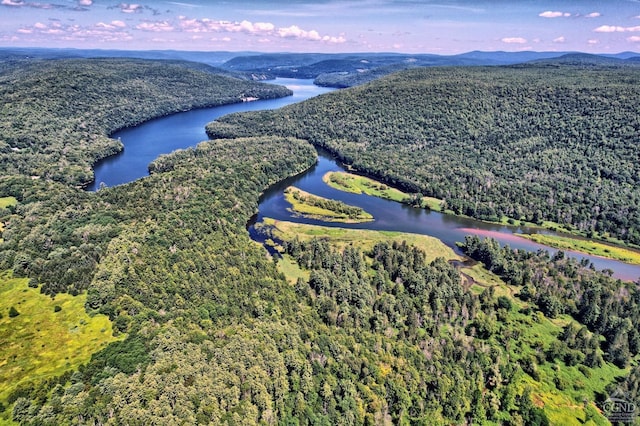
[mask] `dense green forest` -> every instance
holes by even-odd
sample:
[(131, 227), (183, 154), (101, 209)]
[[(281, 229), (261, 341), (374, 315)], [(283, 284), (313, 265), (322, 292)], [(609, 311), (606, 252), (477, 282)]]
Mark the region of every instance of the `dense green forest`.
[(153, 118), (188, 109), (239, 102), (245, 97), (266, 98), (282, 97), (292, 93), (282, 86), (259, 85), (255, 83), (205, 72), (206, 66), (187, 63), (124, 59), (70, 60), (10, 62), (0, 70), (0, 167), (4, 174), (19, 174), (35, 176), (76, 185), (86, 184), (93, 179), (91, 166), (98, 160), (122, 150), (121, 142), (107, 138), (114, 131)]
[[(84, 178), (64, 178), (67, 166), (88, 167), (100, 151), (88, 141), (106, 139), (107, 132), (160, 112), (153, 104), (167, 98), (165, 80), (131, 78), (126, 97), (140, 103), (130, 115), (102, 115), (94, 108), (96, 126), (77, 131), (75, 114), (51, 116), (50, 128), (65, 132), (45, 133), (40, 103), (23, 103), (21, 122), (34, 124), (34, 133), (21, 129), (32, 145), (17, 147), (12, 140), (0, 180), (0, 198), (11, 201), (0, 206), (0, 285), (7, 276), (26, 277), (47, 296), (62, 293), (85, 296), (87, 313), (108, 315), (117, 338), (79, 368), (53, 377), (35, 377), (17, 387), (0, 405), (0, 418), (30, 425), (105, 424), (193, 424), (266, 425), (407, 424), (439, 425), (462, 424), (609, 424), (599, 409), (607, 396), (619, 390), (637, 402), (640, 373), (638, 366), (638, 289), (562, 257), (506, 251), (489, 241), (467, 240), (467, 251), (499, 276), (492, 285), (466, 277), (444, 258), (428, 259), (423, 251), (407, 243), (378, 242), (372, 248), (337, 247), (327, 238), (283, 241), (284, 254), (310, 277), (290, 284), (263, 247), (250, 239), (246, 225), (255, 212), (260, 194), (273, 184), (312, 166), (317, 158), (309, 137), (266, 135), (214, 140), (158, 158), (150, 166), (150, 177), (90, 194), (76, 187)], [(41, 63), (23, 71), (26, 82), (13, 89), (16, 99), (36, 99), (45, 90), (56, 92), (61, 110), (90, 105), (107, 82), (127, 73), (126, 60)], [(133, 61), (130, 72), (153, 69), (176, 84), (175, 95), (206, 86), (214, 93), (221, 88), (196, 71)], [(81, 71), (85, 66), (89, 77), (81, 91), (68, 79), (58, 79), (53, 87), (42, 86), (54, 77), (50, 67)], [(117, 90), (100, 96), (102, 108), (125, 99)], [(47, 162), (52, 173), (33, 180), (31, 167)], [(175, 100), (161, 106), (162, 113), (190, 107)], [(0, 76), (20, 81), (18, 69)], [(13, 359), (0, 360), (0, 368), (14, 368)], [(53, 165), (57, 157), (68, 159), (59, 171)], [(2, 322), (14, 319), (11, 311), (0, 313)], [(254, 85), (253, 95), (272, 88)]]
[(549, 220), (582, 231), (584, 235), (613, 237), (636, 245), (640, 244), (640, 163), (638, 155), (640, 72), (635, 68), (530, 65), (515, 67), (475, 68), (424, 68), (401, 72), (365, 85), (316, 98), (280, 110), (230, 115), (208, 125), (207, 130), (211, 138), (267, 134), (298, 137), (330, 150), (343, 161), (361, 171), (406, 190), (445, 200), (445, 209), (486, 220), (499, 220), (504, 217), (538, 223)]

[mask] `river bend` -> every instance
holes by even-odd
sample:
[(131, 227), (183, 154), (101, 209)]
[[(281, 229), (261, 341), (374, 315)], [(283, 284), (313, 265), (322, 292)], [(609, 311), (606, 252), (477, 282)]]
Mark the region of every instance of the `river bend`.
[[(352, 194), (336, 190), (323, 183), (322, 177), (326, 172), (345, 170), (342, 166), (326, 153), (320, 152), (318, 163), (303, 174), (285, 180), (269, 188), (260, 199), (257, 221), (265, 217), (304, 223), (355, 228), (409, 232), (434, 236), (457, 251), (456, 242), (463, 241), (465, 235), (474, 234), (496, 238), (501, 243), (516, 248), (534, 251), (541, 249), (556, 251), (513, 234), (518, 233), (531, 233), (533, 229), (492, 224), (471, 219), (413, 208), (402, 204), (362, 194)], [(312, 80), (306, 80), (277, 78), (273, 83), (288, 86), (294, 93), (293, 97), (242, 103), (187, 111), (148, 121), (137, 126), (116, 132), (112, 137), (121, 139), (125, 147), (122, 152), (99, 162), (95, 168), (95, 183), (87, 190), (96, 191), (101, 185), (112, 186), (126, 183), (148, 175), (148, 164), (163, 154), (194, 146), (207, 139), (205, 125), (219, 117), (230, 113), (278, 108), (335, 90), (313, 85)], [(284, 199), (283, 190), (291, 184), (319, 196), (336, 199), (362, 208), (373, 215), (375, 220), (371, 222), (356, 224), (328, 223), (293, 216), (287, 209), (288, 205)], [(587, 258), (598, 269), (611, 269), (616, 277), (626, 280), (634, 280), (640, 277), (640, 266), (564, 250), (567, 255), (578, 259)], [(251, 226), (248, 231), (255, 240), (260, 241), (261, 237)]]

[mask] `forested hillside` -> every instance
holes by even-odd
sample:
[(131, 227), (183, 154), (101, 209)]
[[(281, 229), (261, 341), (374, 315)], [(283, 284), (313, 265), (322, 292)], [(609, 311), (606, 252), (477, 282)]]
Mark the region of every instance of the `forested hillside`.
[(94, 178), (90, 167), (98, 160), (122, 150), (121, 142), (107, 138), (114, 131), (156, 117), (183, 110), (239, 102), (245, 97), (272, 98), (290, 95), (290, 91), (284, 87), (263, 85), (205, 72), (203, 64), (126, 59), (94, 59), (90, 60), (20, 61), (0, 68), (0, 167), (4, 174), (19, 174), (35, 176), (76, 185), (86, 184)]
[[(88, 194), (75, 186), (83, 179), (64, 177), (74, 167), (87, 167), (97, 153), (86, 141), (106, 139), (106, 132), (150, 116), (189, 106), (173, 96), (179, 94), (192, 102), (195, 89), (209, 89), (211, 103), (234, 97), (220, 85), (248, 84), (148, 62), (117, 61), (39, 63), (23, 71), (25, 79), (8, 99), (32, 99), (20, 105), (23, 127), (24, 147), (11, 144), (4, 161), (16, 168), (3, 169), (0, 179), (0, 285), (18, 279), (52, 297), (60, 293), (82, 295), (88, 315), (106, 314), (116, 335), (79, 368), (52, 375), (29, 374), (0, 401), (0, 419), (27, 425), (119, 424), (308, 425), (594, 424), (607, 425), (602, 401), (620, 389), (632, 402), (638, 399), (638, 284), (624, 283), (563, 257), (513, 252), (490, 241), (467, 239), (466, 250), (487, 266), (460, 270), (451, 262), (398, 239), (356, 246), (313, 230), (320, 238), (281, 237), (282, 261), (298, 274), (293, 281), (260, 245), (250, 239), (246, 227), (267, 187), (313, 166), (317, 153), (306, 139), (278, 135), (261, 122), (265, 135), (212, 140), (159, 158), (150, 165), (150, 177)], [(377, 120), (378, 132), (397, 142), (389, 167), (414, 167), (420, 180), (425, 177), (424, 149), (406, 148), (416, 117), (407, 113), (404, 126), (387, 126), (387, 119), (403, 120), (398, 101), (385, 104), (390, 110), (362, 113), (351, 98), (360, 94), (363, 106), (373, 105), (369, 90), (385, 101), (393, 94), (411, 105), (425, 92), (425, 71), (415, 71), (354, 91), (347, 91), (275, 113), (256, 114), (261, 120), (273, 120), (282, 134), (295, 133), (316, 144), (324, 144), (354, 161), (372, 159), (389, 148), (364, 118)], [(370, 138), (322, 141), (326, 131), (311, 124), (330, 116), (324, 102), (331, 102), (340, 114), (324, 124), (356, 132), (356, 123)], [(52, 115), (51, 133), (43, 122), (42, 104), (37, 101), (52, 80), (57, 82), (58, 105), (66, 115)], [(0, 367), (19, 375), (20, 362), (38, 363), (38, 346), (19, 352), (34, 360), (0, 356)], [(17, 308), (0, 312), (2, 330), (12, 330), (20, 317), (20, 299), (30, 297), (31, 290), (15, 297)], [(81, 91), (70, 78), (55, 80), (54, 68), (88, 70)], [(619, 160), (594, 154), (609, 166), (630, 161), (617, 144), (603, 144), (603, 152), (621, 153)], [(633, 182), (636, 164), (630, 164), (626, 174), (601, 176), (600, 182)], [(431, 79), (443, 98), (458, 89), (436, 74)], [(95, 116), (95, 126), (83, 129), (75, 118), (87, 107)], [(488, 78), (474, 90), (514, 81), (509, 70), (500, 78)], [(631, 76), (608, 89), (632, 98)], [(226, 136), (244, 133), (238, 116), (224, 124)], [(30, 168), (47, 163), (53, 172), (32, 180)], [(110, 105), (120, 109), (127, 98), (131, 104), (128, 114), (100, 113)], [(265, 86), (252, 86), (241, 94), (259, 96)], [(464, 132), (444, 121), (440, 132)], [(522, 81), (513, 94), (534, 92)], [(135, 76), (144, 69), (156, 77), (142, 80)], [(458, 84), (465, 75), (447, 71)], [(44, 324), (29, 324), (36, 335)], [(504, 92), (501, 102), (516, 102)], [(58, 171), (53, 158), (65, 160)], [(14, 345), (2, 344), (2, 356)], [(11, 81), (22, 81), (16, 68)], [(478, 161), (488, 161), (478, 147)], [(628, 107), (616, 109), (628, 118)], [(163, 82), (172, 81), (171, 95)], [(397, 94), (389, 85), (397, 80)]]
[(210, 124), (206, 130), (212, 138), (266, 134), (296, 136), (328, 149), (356, 169), (408, 190), (445, 200), (445, 207), (458, 213), (488, 220), (499, 220), (503, 217), (540, 223), (545, 220), (567, 225), (588, 235), (612, 236), (633, 244), (640, 244), (640, 162), (638, 157), (640, 121), (636, 106), (640, 103), (640, 73), (637, 69), (561, 66), (547, 67), (542, 65), (516, 68), (432, 68), (404, 71), (363, 86), (320, 97), (277, 111), (232, 115)]
[[(126, 333), (126, 339), (111, 344), (75, 373), (17, 389), (9, 398), (14, 420), (27, 424), (161, 423), (236, 424), (459, 424), (468, 419), (516, 424), (547, 424), (547, 414), (533, 402), (541, 398), (556, 398), (569, 405), (583, 397), (588, 403), (564, 418), (605, 421), (594, 404), (607, 383), (626, 372), (609, 364), (595, 334), (582, 332), (577, 344), (565, 343), (556, 336), (580, 326), (565, 318), (553, 324), (535, 306), (527, 307), (501, 288), (465, 288), (459, 272), (443, 258), (427, 260), (423, 251), (406, 244), (380, 242), (366, 252), (351, 248), (335, 249), (326, 240), (289, 241), (285, 250), (310, 276), (290, 286), (261, 247), (250, 240), (245, 229), (260, 192), (270, 184), (310, 166), (315, 158), (311, 146), (301, 140), (267, 137), (208, 142), (154, 161), (150, 178), (78, 197), (79, 190), (23, 178), (4, 179), (0, 190), (19, 201), (9, 227), (26, 228), (35, 216), (57, 218), (39, 228), (37, 235), (84, 239), (84, 244), (67, 250), (56, 240), (48, 258), (68, 261), (67, 267), (81, 263), (81, 253), (101, 238), (99, 262), (81, 273), (96, 271), (88, 287), (87, 310), (108, 315), (119, 333)], [(33, 265), (61, 275), (50, 277), (52, 283), (64, 283), (68, 269), (37, 261), (32, 265), (22, 259), (27, 274)], [(587, 343), (596, 360), (575, 355)], [(7, 234), (7, 244), (21, 241), (17, 234)], [(73, 290), (74, 282), (55, 291)]]

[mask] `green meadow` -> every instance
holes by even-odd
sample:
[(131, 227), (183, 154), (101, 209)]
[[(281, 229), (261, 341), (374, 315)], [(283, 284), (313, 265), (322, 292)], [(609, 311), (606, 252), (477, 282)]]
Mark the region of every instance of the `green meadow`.
[[(520, 288), (505, 283), (501, 278), (478, 264), (460, 268), (464, 283), (474, 293), (479, 294), (489, 289), (495, 297), (504, 297), (510, 301), (511, 307), (501, 314), (501, 319), (495, 323), (495, 333), (490, 339), (492, 345), (504, 347), (507, 356), (515, 362), (530, 358), (537, 359), (537, 380), (523, 373), (517, 378), (518, 387), (530, 389), (534, 404), (542, 408), (553, 425), (590, 425), (594, 426), (610, 424), (595, 404), (596, 394), (604, 392), (607, 385), (617, 378), (627, 375), (629, 370), (621, 369), (608, 362), (597, 368), (589, 368), (582, 365), (569, 366), (561, 359), (545, 360), (543, 353), (549, 350), (567, 325), (579, 323), (565, 315), (554, 319), (547, 318), (539, 312), (527, 312), (528, 304), (517, 297)], [(365, 252), (381, 241), (404, 241), (425, 251), (427, 262), (441, 256), (447, 259), (462, 259), (437, 238), (424, 235), (396, 232), (338, 228), (301, 224), (265, 218), (260, 226), (268, 227), (271, 236), (284, 241), (290, 241), (296, 238), (303, 242), (316, 238), (326, 238), (332, 245), (341, 250), (348, 246), (355, 247)], [(309, 271), (300, 268), (290, 256), (285, 255), (278, 262), (278, 268), (286, 277), (292, 285), (300, 278), (308, 280)], [(512, 339), (507, 336), (519, 336)]]
[[(13, 391), (30, 383), (61, 375), (65, 372), (76, 369), (82, 364), (90, 359), (91, 355), (116, 339), (112, 332), (112, 325), (107, 316), (103, 315), (90, 316), (85, 310), (86, 295), (72, 296), (68, 294), (59, 294), (54, 298), (40, 293), (39, 288), (29, 287), (27, 278), (13, 278), (10, 271), (0, 273), (0, 384), (0, 402), (7, 406), (6, 401)], [(9, 413), (5, 412), (0, 421), (5, 420)]]
[(285, 199), (292, 205), (291, 210), (305, 217), (331, 222), (355, 223), (373, 221), (373, 216), (362, 209), (358, 207), (348, 205), (340, 201), (328, 199), (314, 195), (292, 186), (285, 189)]
[(640, 264), (640, 252), (635, 250), (602, 243), (590, 240), (586, 240), (564, 236), (541, 234), (517, 234), (520, 236), (541, 244), (547, 245), (555, 248), (562, 249), (572, 250), (580, 252), (604, 257), (617, 260), (628, 263), (635, 264)]
[(427, 261), (431, 261), (438, 257), (449, 259), (461, 260), (461, 257), (437, 238), (419, 234), (385, 231), (357, 229), (338, 228), (294, 223), (265, 218), (262, 226), (268, 226), (272, 235), (280, 240), (289, 241), (295, 238), (305, 241), (320, 237), (329, 239), (332, 245), (342, 249), (348, 246), (356, 247), (362, 251), (370, 250), (378, 242), (387, 241), (406, 242), (419, 248), (425, 252)]
[[(402, 191), (370, 178), (346, 172), (327, 172), (323, 177), (323, 181), (332, 188), (347, 192), (358, 194), (364, 194), (403, 203), (408, 203), (411, 199), (411, 194)], [(441, 210), (442, 200), (431, 197), (421, 197), (420, 208), (427, 208), (437, 211)]]
[(17, 202), (16, 198), (12, 197), (0, 197), (0, 208), (5, 208), (11, 206), (13, 206), (17, 204)]
[[(17, 204), (17, 200), (13, 197), (0, 197), (0, 209), (2, 208), (6, 208), (11, 206), (15, 206)], [(4, 223), (0, 221), (0, 233), (2, 233), (4, 229)], [(3, 241), (0, 235), (0, 242), (2, 242)]]

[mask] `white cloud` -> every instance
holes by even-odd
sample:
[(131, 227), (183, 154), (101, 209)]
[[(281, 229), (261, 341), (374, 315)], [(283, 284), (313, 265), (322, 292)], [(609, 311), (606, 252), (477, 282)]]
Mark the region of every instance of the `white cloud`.
[(554, 43), (564, 43), (566, 41), (564, 36), (559, 36), (561, 37), (558, 37), (554, 39), (553, 40)]
[(169, 32), (174, 30), (174, 27), (167, 21), (147, 21), (137, 25), (136, 28), (140, 30), (146, 31), (157, 32)]
[(115, 20), (117, 21), (113, 21), (109, 24), (101, 22), (95, 25), (95, 27), (104, 29), (109, 30), (113, 30), (126, 27), (126, 25), (124, 22)]
[(624, 32), (624, 28), (619, 26), (615, 26), (603, 25), (593, 30), (595, 32), (605, 33), (616, 32)]
[(586, 15), (585, 14), (585, 18), (596, 18), (601, 16), (602, 15), (598, 12), (593, 12)]
[(347, 42), (346, 38), (342, 35), (336, 37), (334, 36), (324, 36), (322, 40), (329, 43), (334, 44), (341, 44)]
[(279, 28), (277, 32), (280, 37), (287, 38), (291, 38), (312, 40), (316, 41), (322, 39), (318, 32), (314, 30), (308, 31), (304, 30), (300, 28), (296, 25), (292, 25), (292, 26), (284, 28)]
[(543, 11), (545, 12), (541, 12), (538, 16), (545, 18), (571, 17), (571, 13), (558, 11)]
[(615, 26), (605, 25), (601, 25), (603, 26), (598, 27), (593, 30), (595, 32), (603, 33), (622, 32), (640, 32), (640, 26), (629, 27)]
[(47, 10), (52, 9), (59, 9), (75, 11), (86, 11), (85, 6), (89, 6), (93, 4), (93, 0), (78, 0), (76, 5), (67, 5), (56, 3), (26, 2), (22, 0), (1, 0), (0, 5), (14, 7), (26, 7), (38, 9), (43, 9)]
[(222, 21), (215, 21), (207, 18), (201, 19), (189, 19), (184, 16), (179, 16), (179, 27), (183, 32), (202, 33), (226, 32), (237, 33), (242, 33), (250, 35), (256, 35), (264, 38), (268, 37), (291, 38), (302, 40), (315, 41), (319, 41), (329, 43), (343, 43), (347, 40), (342, 36), (321, 35), (317, 30), (306, 30), (296, 25), (292, 25), (288, 27), (276, 27), (273, 23), (265, 22), (252, 22), (245, 20), (240, 22)]
[(100, 42), (119, 42), (132, 40), (132, 36), (127, 31), (122, 29), (127, 26), (121, 21), (113, 21), (109, 23), (100, 22), (91, 26), (83, 26), (75, 24), (65, 24), (58, 22), (52, 22), (48, 25), (38, 22), (30, 27), (24, 27), (17, 31), (21, 34), (29, 34), (35, 36), (39, 35), (45, 37), (53, 38), (66, 41), (85, 41), (90, 40)]
[(597, 44), (600, 42), (596, 39), (589, 39), (587, 42), (588, 44), (593, 45)]
[(527, 43), (527, 40), (521, 37), (505, 37), (507, 38), (503, 38), (500, 40), (504, 43), (511, 44), (523, 44)]
[(139, 4), (132, 4), (122, 3), (118, 5), (118, 6), (123, 13), (138, 13), (143, 11), (143, 6)]
[(635, 43), (640, 43), (640, 36), (631, 36), (627, 38), (627, 41)]

